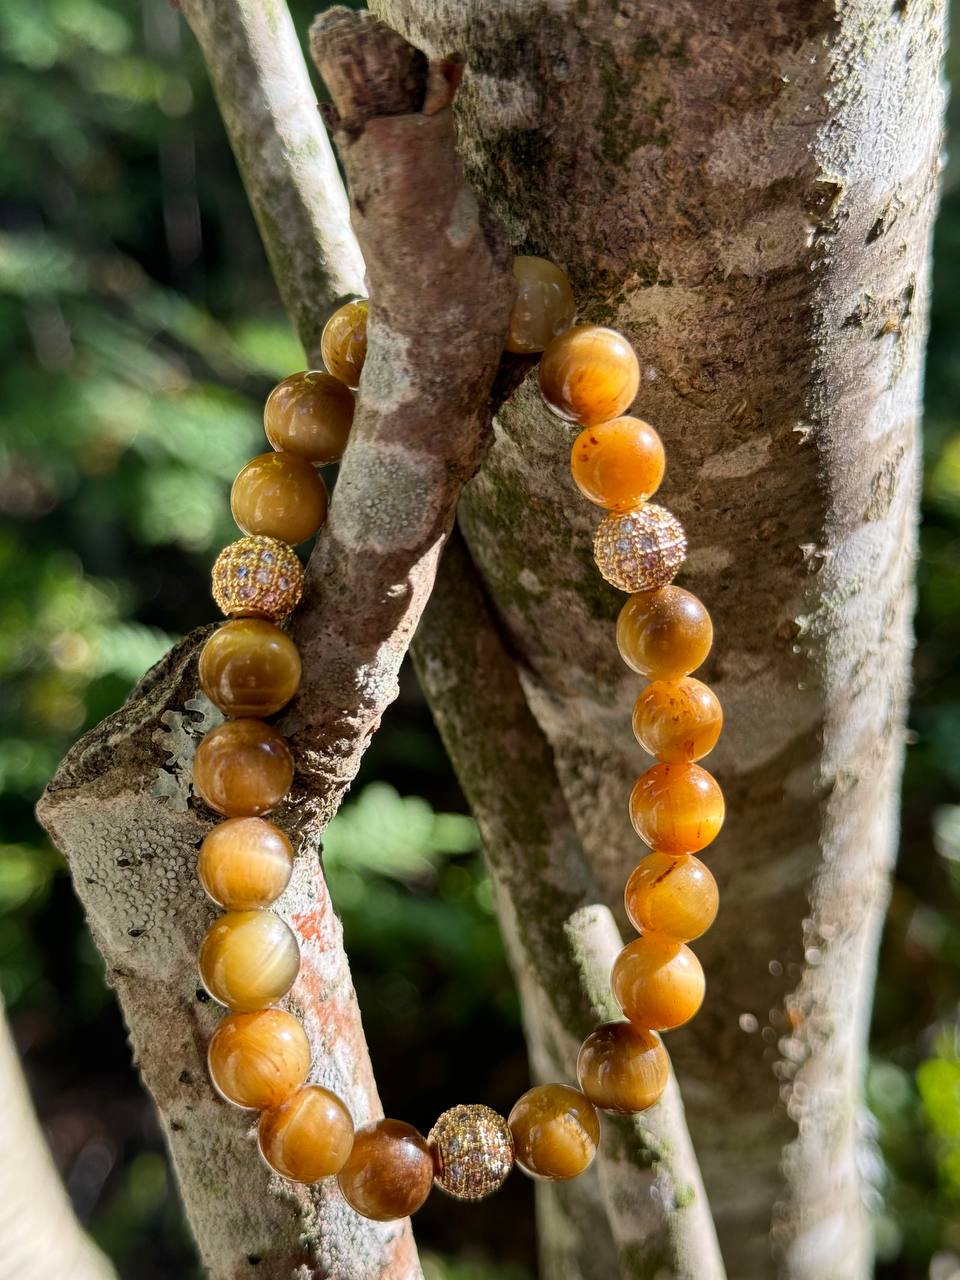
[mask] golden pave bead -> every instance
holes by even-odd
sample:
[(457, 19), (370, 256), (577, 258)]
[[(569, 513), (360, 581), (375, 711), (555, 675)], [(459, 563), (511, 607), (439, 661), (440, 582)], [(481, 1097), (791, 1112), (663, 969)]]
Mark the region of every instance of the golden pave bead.
[(461, 1200), (480, 1200), (497, 1191), (508, 1175), (513, 1163), (513, 1141), (508, 1124), (499, 1114), (483, 1104), (460, 1105), (442, 1113), (428, 1135), (428, 1141), (434, 1153), (437, 1185), (453, 1198)]
[(687, 540), (682, 525), (670, 512), (656, 504), (648, 503), (638, 510), (627, 512), (610, 512), (601, 521), (594, 537), (594, 556), (602, 576), (620, 590), (630, 592), (647, 592), (664, 586), (672, 581), (686, 558)]
[(232, 543), (222, 550), (214, 564), (212, 574), (212, 588), (214, 601), (227, 617), (257, 617), (277, 621), (285, 617), (297, 607), (302, 596), (304, 575), (301, 563), (290, 547), (275, 538), (260, 536), (249, 536)]
[(508, 1120), (514, 1144), (516, 1163), (526, 1172), (535, 1177), (551, 1180), (566, 1180), (576, 1177), (590, 1166), (595, 1156), (600, 1138), (600, 1120), (593, 1105), (579, 1090), (560, 1084), (547, 1084), (533, 1087), (520, 1098), (511, 1111)]

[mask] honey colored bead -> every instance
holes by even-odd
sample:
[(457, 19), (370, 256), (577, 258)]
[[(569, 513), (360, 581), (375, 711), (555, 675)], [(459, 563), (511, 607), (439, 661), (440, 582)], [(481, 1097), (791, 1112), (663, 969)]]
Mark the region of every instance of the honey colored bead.
[(193, 781), (196, 791), (209, 806), (228, 817), (258, 816), (274, 808), (285, 796), (293, 780), (294, 762), (285, 738), (272, 726), (256, 719), (238, 719), (224, 723), (206, 734), (198, 746), (193, 762)]
[(280, 1009), (267, 1009), (230, 1015), (219, 1025), (209, 1045), (208, 1066), (213, 1085), (226, 1100), (240, 1107), (263, 1110), (280, 1104), (305, 1082), (310, 1066), (311, 1058), (309, 1041), (301, 1024), (292, 1014)]
[(637, 1028), (627, 1022), (614, 1022), (599, 1026), (584, 1042), (578, 1055), (577, 1074), (581, 1089), (594, 1106), (601, 1110), (618, 1114), (630, 1114), (644, 1111), (657, 1102), (666, 1087), (669, 1076), (669, 1058), (659, 1037), (650, 1031)]
[(221, 611), (229, 617), (258, 617), (277, 621), (285, 617), (296, 608), (302, 594), (304, 575), (301, 563), (292, 549), (277, 539), (264, 537), (246, 537), (225, 547), (216, 559), (212, 573), (213, 598)]
[(358, 387), (367, 349), (368, 304), (366, 300), (356, 300), (341, 307), (331, 316), (324, 328), (321, 338), (321, 353), (324, 364), (329, 373), (350, 388)]
[(715, 838), (722, 826), (725, 814), (723, 795), (713, 776), (697, 764), (658, 764), (637, 779), (630, 796), (629, 807), (631, 821), (639, 837), (653, 849), (667, 854), (678, 855), (703, 849)]
[(643, 1029), (664, 1030), (679, 1027), (695, 1015), (703, 1001), (705, 986), (703, 970), (695, 954), (685, 944), (659, 934), (646, 932), (621, 951), (614, 963), (611, 974), (611, 987), (624, 1014), (634, 1026)]
[(354, 397), (342, 381), (323, 371), (305, 371), (291, 375), (278, 384), (267, 399), (264, 411), (264, 424), (266, 436), (273, 449), (297, 455), (316, 465), (324, 465), (339, 461), (346, 446), (353, 420), (355, 408)]
[(549, 1180), (566, 1180), (576, 1177), (590, 1166), (595, 1156), (600, 1138), (600, 1121), (594, 1106), (580, 1091), (561, 1084), (547, 1084), (532, 1088), (520, 1098), (511, 1111), (508, 1120), (514, 1146), (516, 1164), (532, 1175)]
[(446, 1193), (457, 1200), (480, 1200), (498, 1190), (508, 1175), (513, 1164), (513, 1145), (510, 1130), (505, 1120), (490, 1108), (481, 1104), (457, 1105), (440, 1115), (428, 1136), (428, 1141), (434, 1156), (436, 1184)]
[(505, 347), (509, 352), (530, 354), (542, 351), (557, 336), (569, 328), (574, 318), (575, 308), (571, 287), (564, 271), (548, 260), (536, 256), (518, 255), (513, 262), (513, 273), (517, 286)]
[(690, 592), (675, 586), (666, 586), (659, 590), (631, 596), (620, 611), (616, 633), (617, 644), (623, 660), (630, 668), (652, 680), (676, 680), (696, 669), (706, 659), (712, 645), (713, 631), (711, 620), (701, 601)]
[(679, 763), (696, 761), (709, 753), (716, 744), (722, 728), (723, 714), (719, 701), (706, 684), (686, 675), (675, 681), (657, 680), (646, 687), (637, 698), (633, 713), (633, 729), (638, 742), (649, 754), (666, 763)]
[(635, 398), (639, 384), (639, 364), (627, 339), (610, 328), (582, 325), (568, 329), (545, 348), (539, 367), (540, 388), (548, 407), (563, 418), (588, 426), (607, 422), (622, 415)]
[(325, 520), (328, 502), (326, 488), (322, 478), (311, 463), (295, 454), (284, 452), (269, 452), (256, 456), (238, 474), (231, 491), (231, 511), (238, 526), (247, 534), (274, 538), (292, 545), (302, 543), (314, 535)]
[(206, 990), (216, 1000), (237, 1012), (248, 1012), (265, 1008), (286, 995), (298, 975), (300, 961), (298, 945), (292, 932), (280, 917), (269, 911), (250, 910), (227, 913), (213, 922), (202, 940), (198, 958), (201, 979)]
[(280, 710), (296, 692), (300, 682), (301, 662), (297, 647), (287, 634), (265, 619), (235, 619), (224, 624), (206, 641), (199, 659), (199, 678), (204, 693), (225, 715), (233, 717), (254, 717), (269, 716)]
[(434, 1177), (433, 1158), (426, 1140), (411, 1126), (398, 1120), (384, 1119), (357, 1129), (350, 1156), (338, 1175), (338, 1184), (346, 1202), (363, 1217), (378, 1221), (389, 1221), (403, 1218), (416, 1212), (430, 1195)]
[(290, 880), (293, 864), (293, 850), (287, 837), (271, 823), (259, 817), (230, 818), (214, 827), (203, 840), (198, 856), (197, 873), (203, 888), (216, 904), (230, 910), (251, 910), (268, 906), (282, 894)]
[(594, 556), (602, 576), (621, 591), (649, 592), (669, 584), (682, 565), (687, 552), (687, 539), (681, 524), (668, 510), (653, 503), (647, 503), (640, 510), (624, 512), (610, 512), (600, 522), (594, 537)]
[(635, 509), (658, 489), (664, 474), (666, 462), (662, 441), (653, 427), (634, 417), (622, 417), (585, 429), (577, 438), (571, 451), (571, 468), (573, 479), (581, 492), (590, 502), (619, 513)]
[(701, 936), (712, 924), (718, 911), (719, 895), (715, 879), (707, 867), (693, 855), (675, 857), (659, 852), (652, 852), (639, 863), (627, 881), (624, 898), (627, 915), (636, 929), (642, 932), (652, 931), (680, 941), (689, 941)]
[(267, 1164), (282, 1176), (297, 1182), (311, 1183), (340, 1172), (349, 1157), (354, 1139), (354, 1127), (346, 1106), (335, 1094), (317, 1085), (308, 1085), (301, 1088), (283, 1103), (263, 1113), (259, 1123), (258, 1138), (260, 1151)]

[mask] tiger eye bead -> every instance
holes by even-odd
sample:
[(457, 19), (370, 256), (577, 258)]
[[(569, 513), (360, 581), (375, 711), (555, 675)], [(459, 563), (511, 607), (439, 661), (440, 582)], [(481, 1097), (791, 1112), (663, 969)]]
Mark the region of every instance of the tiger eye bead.
[(344, 451), (352, 425), (355, 408), (354, 397), (344, 383), (330, 374), (319, 371), (305, 371), (291, 375), (278, 384), (267, 399), (264, 411), (265, 434), (273, 449), (297, 455), (316, 465), (324, 465), (339, 461)]
[(462, 1104), (449, 1109), (440, 1116), (428, 1135), (428, 1141), (434, 1156), (436, 1184), (445, 1192), (457, 1200), (480, 1200), (497, 1191), (508, 1175), (513, 1165), (513, 1146), (511, 1133), (506, 1121), (496, 1112), (482, 1104)]
[(230, 818), (214, 827), (203, 840), (198, 856), (197, 873), (203, 889), (216, 904), (230, 910), (251, 910), (268, 906), (284, 892), (290, 879), (293, 866), (293, 850), (285, 834), (270, 822), (258, 817)]
[(257, 617), (277, 621), (285, 617), (296, 608), (302, 595), (304, 576), (302, 565), (294, 552), (282, 541), (265, 537), (245, 537), (225, 547), (215, 561), (212, 573), (213, 598), (221, 611), (229, 617)]
[(712, 645), (713, 629), (709, 614), (698, 597), (680, 587), (666, 586), (659, 590), (633, 595), (624, 605), (617, 621), (616, 638), (621, 657), (630, 668), (652, 680), (677, 680), (695, 670), (706, 659)]
[(600, 1138), (600, 1122), (593, 1104), (580, 1091), (561, 1084), (547, 1084), (534, 1087), (521, 1097), (510, 1112), (508, 1122), (513, 1140), (516, 1163), (532, 1176), (552, 1180), (566, 1180), (576, 1177), (590, 1166), (595, 1156)]
[(573, 321), (575, 309), (571, 287), (564, 271), (548, 260), (536, 256), (520, 255), (513, 260), (513, 273), (516, 283), (516, 293), (505, 346), (509, 352), (528, 354), (543, 351), (550, 341), (567, 329)]
[(199, 679), (204, 693), (227, 717), (268, 717), (280, 710), (297, 691), (301, 674), (301, 660), (296, 646), (289, 636), (271, 623), (262, 619), (236, 619), (223, 624), (205, 643), (199, 659)]
[(404, 1218), (416, 1212), (428, 1198), (433, 1185), (434, 1169), (433, 1159), (427, 1142), (414, 1127), (397, 1120), (384, 1119), (357, 1129), (350, 1156), (338, 1175), (338, 1184), (346, 1202), (363, 1217), (378, 1221), (389, 1221)]
[(238, 474), (231, 491), (231, 511), (238, 526), (249, 535), (271, 537), (292, 545), (302, 543), (314, 535), (325, 520), (328, 502), (324, 481), (309, 461), (293, 453), (269, 452), (254, 457)]
[(681, 567), (686, 556), (687, 540), (681, 524), (668, 510), (654, 503), (647, 503), (637, 511), (609, 512), (601, 521), (594, 536), (594, 556), (601, 575), (621, 591), (648, 592), (668, 585)]
[(680, 1026), (694, 1016), (703, 1001), (705, 986), (703, 970), (695, 954), (685, 944), (656, 933), (644, 933), (621, 951), (614, 963), (611, 974), (611, 987), (624, 1014), (634, 1026), (642, 1029), (665, 1030)]
[(258, 1138), (260, 1152), (269, 1166), (282, 1176), (297, 1182), (312, 1183), (340, 1172), (349, 1157), (354, 1142), (354, 1126), (346, 1106), (336, 1095), (318, 1085), (306, 1085), (281, 1104), (263, 1113), (259, 1121)]
[(635, 398), (639, 384), (639, 367), (636, 355), (626, 338), (612, 329), (582, 324), (569, 329), (554, 339), (544, 351), (539, 368), (540, 388), (548, 407), (563, 418), (588, 426), (609, 421), (622, 415)]
[(713, 776), (698, 765), (692, 764), (658, 764), (637, 779), (630, 796), (629, 807), (631, 821), (639, 837), (654, 850), (675, 855), (699, 851), (708, 845), (720, 831), (725, 815), (723, 795)]
[(679, 941), (690, 941), (700, 936), (712, 925), (718, 911), (719, 895), (715, 879), (707, 867), (693, 855), (674, 857), (661, 852), (652, 852), (640, 862), (631, 874), (625, 887), (624, 900), (628, 918), (639, 932), (651, 931)]
[(571, 453), (571, 470), (574, 481), (582, 494), (598, 506), (619, 512), (629, 511), (639, 506), (657, 490), (663, 478), (666, 462), (662, 441), (653, 427), (634, 417), (620, 417), (608, 422), (587, 428), (576, 438)]
[(249, 1012), (265, 1008), (285, 995), (297, 977), (300, 961), (299, 950), (295, 937), (285, 922), (272, 912), (253, 910), (226, 913), (211, 925), (201, 943), (198, 959), (201, 979), (206, 990), (215, 1000), (238, 1012)]
[(212, 1083), (226, 1100), (240, 1107), (261, 1110), (275, 1106), (282, 1102), (304, 1083), (310, 1067), (311, 1057), (309, 1041), (301, 1024), (292, 1014), (280, 1009), (269, 1008), (252, 1012), (233, 1014), (224, 1019), (215, 1032), (208, 1049), (208, 1065)]
[(285, 796), (293, 780), (294, 762), (285, 738), (272, 726), (256, 719), (238, 719), (224, 723), (206, 734), (198, 746), (193, 763), (194, 788), (209, 806), (228, 817), (259, 816), (274, 808)]
[(649, 754), (666, 763), (680, 763), (696, 761), (709, 753), (716, 744), (722, 728), (723, 714), (719, 701), (707, 685), (689, 676), (673, 681), (657, 680), (646, 687), (636, 700), (632, 720), (634, 733), (638, 742)]
[(368, 304), (366, 300), (357, 300), (340, 307), (326, 323), (321, 338), (321, 355), (325, 366), (329, 373), (350, 388), (358, 387), (367, 349), (367, 334)]
[(655, 1033), (635, 1027), (628, 1022), (614, 1022), (599, 1026), (584, 1042), (578, 1055), (577, 1074), (580, 1086), (587, 1098), (599, 1109), (617, 1114), (630, 1114), (644, 1111), (657, 1102), (665, 1089), (669, 1078), (669, 1059), (661, 1041)]

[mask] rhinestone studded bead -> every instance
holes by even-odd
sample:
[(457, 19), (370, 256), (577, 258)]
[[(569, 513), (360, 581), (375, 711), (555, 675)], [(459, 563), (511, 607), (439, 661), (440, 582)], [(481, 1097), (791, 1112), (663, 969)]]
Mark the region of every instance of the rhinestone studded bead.
[(656, 504), (648, 503), (639, 510), (625, 513), (611, 512), (600, 522), (594, 539), (594, 554), (599, 570), (605, 579), (620, 590), (631, 592), (642, 592), (659, 588), (671, 582), (686, 558), (687, 540), (681, 524), (670, 512)]
[(217, 605), (227, 617), (260, 617), (275, 621), (282, 619), (295, 609), (301, 598), (303, 587), (303, 568), (295, 553), (278, 539), (262, 536), (248, 536), (226, 546), (217, 558), (212, 571), (212, 593)]
[(514, 1157), (512, 1137), (507, 1122), (496, 1112), (483, 1104), (457, 1105), (439, 1117), (428, 1136), (428, 1141), (434, 1154), (437, 1185), (454, 1199), (469, 1201), (482, 1199), (498, 1190), (510, 1172)]

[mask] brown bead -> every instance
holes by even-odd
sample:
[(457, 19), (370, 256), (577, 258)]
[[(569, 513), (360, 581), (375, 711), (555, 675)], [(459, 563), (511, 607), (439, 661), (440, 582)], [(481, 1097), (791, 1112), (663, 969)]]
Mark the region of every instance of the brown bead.
[(305, 1085), (281, 1104), (263, 1113), (259, 1121), (258, 1138), (260, 1151), (267, 1164), (282, 1176), (297, 1182), (310, 1183), (338, 1174), (349, 1157), (354, 1139), (354, 1127), (349, 1112), (343, 1102), (333, 1093), (318, 1085)]
[(723, 795), (713, 776), (698, 765), (692, 764), (658, 764), (637, 779), (630, 796), (629, 807), (631, 821), (639, 837), (654, 850), (673, 855), (699, 851), (711, 843), (721, 829), (725, 814)]
[(702, 967), (695, 954), (685, 944), (659, 934), (645, 933), (621, 950), (614, 963), (611, 974), (611, 987), (624, 1014), (634, 1026), (642, 1029), (663, 1030), (674, 1028), (686, 1023), (699, 1009), (704, 997), (705, 983)]
[(321, 337), (321, 353), (324, 364), (329, 373), (351, 389), (358, 386), (367, 351), (368, 302), (362, 299), (342, 305), (328, 320)]
[(310, 1067), (311, 1057), (309, 1041), (301, 1024), (293, 1015), (281, 1009), (269, 1008), (252, 1012), (232, 1014), (223, 1020), (215, 1032), (208, 1049), (208, 1065), (212, 1083), (226, 1100), (240, 1107), (262, 1110), (280, 1104), (305, 1082)]
[(657, 759), (667, 763), (693, 762), (708, 754), (716, 744), (722, 728), (723, 714), (719, 700), (709, 687), (693, 677), (685, 676), (675, 681), (657, 680), (646, 687), (636, 700), (632, 720), (634, 733), (639, 744)]
[(665, 586), (658, 590), (636, 594), (626, 601), (619, 615), (616, 633), (617, 644), (624, 662), (635, 671), (652, 680), (675, 680), (695, 670), (706, 659), (712, 645), (713, 631), (711, 620), (701, 601), (691, 593), (677, 586)]
[(568, 329), (549, 344), (543, 354), (539, 368), (540, 387), (548, 407), (563, 418), (588, 426), (607, 422), (622, 415), (635, 398), (639, 384), (639, 366), (635, 353), (624, 336), (609, 328), (581, 325)]
[(438, 1119), (428, 1135), (428, 1142), (434, 1154), (436, 1184), (446, 1193), (457, 1200), (480, 1200), (498, 1190), (508, 1175), (513, 1165), (513, 1142), (507, 1122), (499, 1114), (483, 1104), (461, 1104), (446, 1111)]
[(248, 1012), (265, 1008), (285, 995), (297, 977), (300, 961), (298, 944), (292, 932), (281, 918), (269, 911), (252, 910), (227, 913), (216, 920), (209, 928), (201, 943), (198, 960), (201, 979), (206, 990), (213, 998), (235, 1011)]
[(586, 498), (599, 506), (618, 512), (630, 511), (638, 507), (658, 489), (664, 474), (666, 462), (662, 441), (653, 427), (639, 419), (631, 417), (621, 417), (608, 422), (585, 428), (574, 443), (571, 453), (571, 472), (577, 487)]
[(384, 1119), (357, 1129), (350, 1156), (338, 1175), (338, 1185), (347, 1203), (363, 1217), (378, 1221), (389, 1221), (404, 1218), (416, 1212), (427, 1199), (433, 1186), (434, 1174), (433, 1158), (427, 1142), (412, 1126), (398, 1120)]
[(553, 1180), (564, 1180), (576, 1177), (590, 1166), (595, 1156), (600, 1138), (600, 1122), (594, 1106), (580, 1091), (561, 1084), (547, 1084), (532, 1088), (520, 1098), (511, 1111), (508, 1120), (514, 1144), (515, 1158), (518, 1165), (533, 1176)]
[(278, 621), (295, 609), (302, 595), (304, 576), (302, 565), (292, 549), (278, 539), (263, 537), (245, 537), (225, 547), (215, 561), (212, 573), (213, 598), (221, 611), (229, 617), (258, 617)]
[(693, 855), (673, 856), (659, 852), (652, 852), (640, 862), (631, 874), (625, 888), (624, 899), (628, 918), (639, 932), (651, 931), (681, 941), (690, 941), (702, 935), (712, 924), (717, 914), (719, 897), (716, 881), (707, 867)]
[(316, 465), (325, 465), (339, 461), (345, 449), (354, 417), (355, 404), (353, 395), (341, 380), (321, 371), (305, 371), (291, 375), (278, 384), (267, 399), (264, 411), (264, 424), (266, 436), (273, 449), (297, 455)]
[(610, 512), (601, 521), (594, 536), (594, 556), (602, 577), (622, 591), (649, 592), (669, 584), (682, 565), (687, 553), (687, 540), (682, 525), (670, 512), (656, 504), (648, 503), (636, 511)]
[(571, 287), (565, 272), (553, 263), (540, 257), (520, 255), (513, 260), (513, 273), (516, 283), (516, 293), (505, 346), (509, 352), (530, 354), (542, 351), (557, 336), (569, 328), (574, 318), (575, 308)]
[(204, 890), (216, 904), (230, 910), (249, 910), (267, 907), (282, 894), (290, 880), (293, 864), (293, 851), (287, 836), (271, 823), (259, 817), (229, 818), (214, 827), (203, 840), (198, 856), (197, 873)]
[(269, 452), (254, 457), (238, 474), (231, 491), (231, 511), (238, 526), (247, 534), (274, 538), (292, 545), (302, 543), (314, 535), (325, 520), (328, 502), (326, 488), (322, 478), (309, 461), (293, 453)]
[(233, 717), (265, 717), (276, 713), (289, 701), (300, 685), (301, 663), (297, 647), (287, 634), (265, 619), (233, 619), (222, 625), (205, 643), (199, 659), (199, 678), (204, 693), (225, 715)]
[(578, 1055), (577, 1074), (581, 1089), (594, 1106), (604, 1111), (620, 1114), (630, 1114), (644, 1111), (657, 1102), (665, 1089), (669, 1078), (669, 1058), (659, 1037), (652, 1032), (635, 1027), (628, 1022), (614, 1022), (599, 1026), (584, 1042)]
[(285, 796), (293, 780), (294, 762), (285, 738), (272, 726), (256, 719), (238, 719), (224, 723), (206, 734), (198, 746), (193, 762), (193, 781), (196, 791), (209, 806), (228, 817), (259, 816), (274, 808)]

